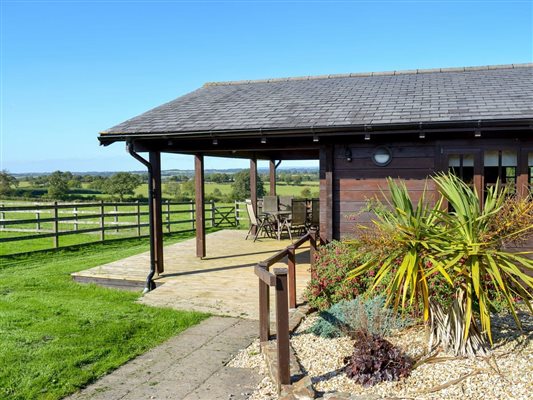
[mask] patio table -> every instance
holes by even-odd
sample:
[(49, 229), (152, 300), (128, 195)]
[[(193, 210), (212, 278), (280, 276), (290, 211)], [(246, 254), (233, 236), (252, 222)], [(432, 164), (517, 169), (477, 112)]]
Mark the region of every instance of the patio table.
[(270, 217), (273, 217), (275, 222), (276, 222), (276, 228), (277, 228), (276, 232), (277, 240), (281, 240), (281, 236), (283, 224), (285, 224), (288, 219), (290, 219), (292, 212), (287, 210), (288, 211), (266, 211), (262, 213)]

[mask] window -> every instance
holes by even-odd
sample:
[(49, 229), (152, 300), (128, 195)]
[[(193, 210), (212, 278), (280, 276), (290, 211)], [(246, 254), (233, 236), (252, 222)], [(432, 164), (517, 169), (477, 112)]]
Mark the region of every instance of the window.
[(474, 154), (450, 154), (448, 158), (448, 167), (450, 172), (454, 174), (460, 178), (469, 185), (473, 185), (474, 179)]
[(487, 188), (495, 185), (498, 180), (502, 184), (510, 186), (511, 191), (514, 191), (516, 187), (517, 173), (517, 151), (501, 150), (487, 150), (484, 155), (484, 171), (485, 187)]

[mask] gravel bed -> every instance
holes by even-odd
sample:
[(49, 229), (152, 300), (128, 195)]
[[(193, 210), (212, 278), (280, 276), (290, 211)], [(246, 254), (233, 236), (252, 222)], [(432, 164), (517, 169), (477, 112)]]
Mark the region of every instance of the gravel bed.
[[(343, 373), (344, 358), (352, 353), (353, 341), (348, 338), (326, 339), (305, 332), (316, 320), (316, 314), (308, 316), (292, 336), (291, 343), (302, 366), (312, 380), (315, 390), (324, 393), (335, 391), (383, 398), (430, 399), (530, 399), (533, 392), (533, 318), (529, 313), (521, 315), (524, 331), (518, 331), (511, 316), (507, 315), (493, 317), (493, 327), (495, 346), (491, 354), (485, 357), (465, 358), (456, 358), (442, 352), (436, 355), (438, 362), (425, 363), (416, 368), (408, 378), (395, 382), (384, 382), (372, 387), (364, 387), (355, 383)], [(419, 326), (397, 332), (386, 338), (414, 358), (422, 356), (427, 351), (427, 337), (424, 327)], [(257, 368), (261, 374), (267, 376), (265, 363), (259, 351), (259, 344), (257, 340), (248, 348), (240, 352), (232, 362), (239, 367)], [(271, 380), (266, 376), (250, 399), (277, 399), (275, 387)]]

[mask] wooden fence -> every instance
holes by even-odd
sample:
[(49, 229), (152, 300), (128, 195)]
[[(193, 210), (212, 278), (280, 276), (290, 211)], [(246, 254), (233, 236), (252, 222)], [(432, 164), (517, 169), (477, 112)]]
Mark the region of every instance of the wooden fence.
[[(143, 237), (148, 235), (149, 217), (148, 204), (144, 202), (99, 202), (77, 203), (61, 203), (12, 205), (0, 204), (0, 243), (26, 241), (47, 238), (53, 238), (52, 248), (60, 248), (60, 238), (68, 235), (95, 234), (99, 235), (98, 241), (104, 241), (110, 238), (125, 237)], [(196, 212), (194, 202), (182, 202), (162, 201), (163, 226), (166, 233), (178, 233), (194, 231), (196, 222)], [(232, 205), (217, 205), (213, 200), (204, 204), (206, 227), (236, 227), (244, 220), (248, 219), (243, 202), (236, 202)], [(10, 231), (13, 235), (5, 234)]]
[[(290, 384), (289, 313), (289, 308), (296, 308), (296, 262), (295, 251), (306, 242), (310, 242), (310, 259), (311, 269), (314, 265), (318, 234), (316, 230), (312, 228), (309, 232), (293, 244), (262, 262), (255, 267), (255, 273), (259, 279), (259, 334), (261, 343), (267, 342), (270, 338), (270, 287), (274, 287), (276, 291), (275, 299), (278, 372), (277, 382), (279, 390), (279, 385)], [(288, 268), (274, 268), (273, 273), (269, 272), (269, 267), (285, 259), (286, 257)]]

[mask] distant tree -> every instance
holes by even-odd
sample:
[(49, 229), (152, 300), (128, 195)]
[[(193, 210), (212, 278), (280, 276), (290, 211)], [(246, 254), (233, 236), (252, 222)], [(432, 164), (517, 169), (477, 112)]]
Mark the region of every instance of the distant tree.
[(101, 176), (95, 176), (92, 181), (92, 182), (89, 183), (89, 188), (94, 190), (103, 191), (104, 189), (105, 184), (108, 178)]
[(169, 183), (168, 181), (164, 187), (164, 193), (168, 194), (171, 198), (175, 199), (179, 199), (181, 196), (181, 186), (179, 182), (175, 181), (170, 181)]
[(298, 174), (299, 175), (294, 176), (294, 178), (292, 180), (293, 184), (298, 185), (300, 185), (302, 182), (302, 176)]
[(312, 194), (311, 195), (311, 190), (308, 188), (304, 188), (301, 192), (301, 197), (304, 198), (311, 198)]
[(48, 176), (48, 197), (55, 199), (63, 199), (67, 197), (69, 188), (68, 183), (72, 175), (71, 173), (64, 172), (60, 171), (56, 171)]
[[(247, 199), (251, 197), (250, 182), (250, 170), (242, 170), (234, 175), (234, 181), (232, 185), (232, 198), (236, 200), (242, 200)], [(257, 181), (257, 193), (258, 197), (263, 197), (265, 193), (264, 190), (264, 184), (262, 179), (258, 174)]]
[(115, 174), (108, 178), (104, 185), (104, 191), (112, 196), (117, 195), (122, 202), (125, 195), (133, 195), (136, 188), (141, 184), (142, 178), (137, 175), (131, 173), (125, 172), (120, 172)]
[(2, 170), (0, 173), (0, 196), (6, 196), (12, 194), (15, 188), (18, 187), (19, 182), (18, 181), (15, 177), (9, 174), (7, 170)]
[(190, 179), (182, 183), (182, 187), (181, 187), (183, 194), (190, 198), (194, 197), (195, 191), (195, 183), (194, 179)]

